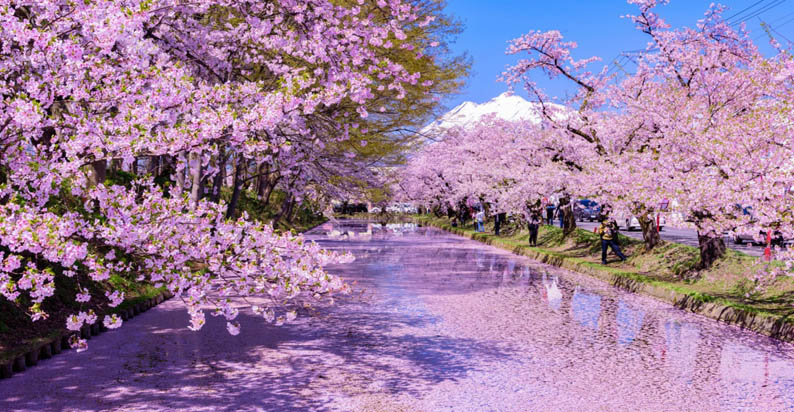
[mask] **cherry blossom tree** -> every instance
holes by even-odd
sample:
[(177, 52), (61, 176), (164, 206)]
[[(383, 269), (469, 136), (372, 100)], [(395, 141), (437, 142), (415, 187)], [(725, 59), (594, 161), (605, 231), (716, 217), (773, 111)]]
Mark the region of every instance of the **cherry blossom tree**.
[[(242, 170), (243, 158), (279, 164), (287, 171), (314, 155), (311, 149), (346, 141), (350, 136), (344, 118), (325, 112), (338, 105), (355, 105), (358, 116), (367, 117), (366, 105), (380, 86), (400, 97), (408, 84), (420, 83), (422, 75), (388, 59), (380, 51), (401, 44), (407, 26), (429, 24), (428, 18), (420, 21), (410, 5), (397, 0), (369, 3), (320, 0), (251, 2), (198, 0), (180, 1), (71, 2), (31, 1), (0, 1), (0, 45), (0, 91), (3, 97), (0, 125), (0, 288), (4, 298), (24, 305), (34, 320), (48, 317), (41, 303), (55, 293), (55, 277), (84, 275), (96, 282), (117, 274), (165, 286), (184, 301), (191, 316), (190, 328), (200, 329), (207, 309), (227, 318), (230, 333), (236, 334), (240, 300), (257, 299), (248, 309), (277, 323), (295, 316), (288, 306), (297, 299), (317, 300), (346, 289), (340, 279), (321, 269), (326, 263), (349, 261), (349, 256), (329, 253), (295, 235), (276, 233), (269, 225), (231, 216), (226, 204), (201, 197), (200, 185), (226, 172), (228, 166), (212, 158), (217, 152), (234, 153), (236, 171)], [(139, 159), (168, 159), (169, 181), (156, 183), (151, 175), (123, 184), (105, 184), (107, 164), (117, 162), (128, 168)], [(95, 314), (80, 311), (66, 322), (71, 331), (98, 320)], [(106, 296), (79, 295), (78, 302), (100, 299), (115, 307), (124, 297), (110, 291)], [(120, 326), (119, 318), (112, 316), (104, 318), (105, 325)], [(75, 339), (74, 345), (83, 349), (86, 342)]]

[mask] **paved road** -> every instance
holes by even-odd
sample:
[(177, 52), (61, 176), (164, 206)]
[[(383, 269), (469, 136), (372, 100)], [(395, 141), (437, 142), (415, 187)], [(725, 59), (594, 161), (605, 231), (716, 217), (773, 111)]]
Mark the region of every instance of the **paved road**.
[[(664, 227), (661, 233), (662, 239), (674, 242), (698, 247), (697, 232), (691, 229), (683, 229)], [(753, 256), (763, 256), (764, 246), (755, 246), (748, 244), (736, 245), (730, 237), (725, 237), (726, 246), (732, 249), (740, 251)], [(638, 230), (632, 231), (627, 231), (622, 227), (621, 234), (642, 240), (642, 232)], [(577, 222), (577, 226), (591, 231), (598, 226), (598, 222)]]
[(208, 316), (205, 328), (197, 333), (186, 330), (187, 316), (176, 298), (126, 323), (123, 328), (92, 338), (88, 352), (69, 351), (0, 383), (0, 411), (371, 411), (383, 412), (404, 411), (777, 411), (794, 410), (794, 347), (684, 312), (653, 300), (630, 294), (589, 279), (433, 229), (399, 225), (385, 229), (362, 222), (348, 222), (338, 225), (328, 224), (312, 232), (312, 237), (330, 248), (351, 250), (358, 258), (353, 264), (329, 268), (356, 283), (357, 295), (337, 299), (337, 305), (301, 315), (295, 323), (278, 328), (265, 325), (260, 318), (241, 314), (242, 334), (232, 337), (225, 332), (223, 319)]

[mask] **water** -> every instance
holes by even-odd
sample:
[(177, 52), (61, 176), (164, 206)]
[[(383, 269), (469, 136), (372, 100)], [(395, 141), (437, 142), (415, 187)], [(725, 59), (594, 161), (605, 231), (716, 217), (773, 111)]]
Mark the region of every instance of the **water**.
[(547, 266), (441, 231), (408, 224), (384, 226), (358, 221), (325, 224), (307, 235), (329, 248), (352, 251), (358, 258), (353, 264), (329, 267), (355, 286), (355, 295), (334, 297), (337, 303), (300, 311), (297, 321), (277, 328), (244, 309), (238, 319), (242, 326), (239, 336), (228, 335), (223, 317), (208, 316), (206, 326), (199, 332), (187, 331), (188, 318), (182, 304), (175, 298), (125, 323), (122, 328), (91, 338), (88, 352), (68, 351), (0, 383), (0, 411), (376, 411), (464, 411), (794, 411), (794, 350), (792, 346), (682, 311), (648, 298), (627, 293), (592, 279)]
[[(311, 235), (328, 247), (352, 251), (359, 258), (351, 266), (333, 268), (373, 294), (373, 301), (397, 311), (420, 313), (434, 322), (423, 326), (451, 339), (466, 339), (493, 349), (479, 354), (476, 349), (459, 353), (466, 360), (455, 368), (471, 368), (465, 378), (450, 374), (455, 384), (440, 390), (430, 387), (417, 404), (432, 410), (622, 410), (688, 410), (775, 411), (794, 410), (794, 351), (791, 345), (691, 314), (645, 297), (634, 295), (579, 275), (542, 265), (432, 228), (420, 228), (410, 224), (384, 226), (365, 222), (346, 222), (319, 227)], [(445, 368), (444, 361), (433, 367)]]

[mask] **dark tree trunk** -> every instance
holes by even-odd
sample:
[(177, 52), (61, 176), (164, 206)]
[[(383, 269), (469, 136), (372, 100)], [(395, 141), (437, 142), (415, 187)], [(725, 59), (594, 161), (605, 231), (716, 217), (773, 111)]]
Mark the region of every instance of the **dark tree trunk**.
[(287, 223), (291, 225), (295, 217), (297, 208), (295, 207), (297, 203), (293, 200), (294, 201), (291, 201), (288, 207), (288, 209), (286, 213), (287, 219)]
[(242, 172), (244, 160), (238, 159), (236, 164), (234, 177), (232, 187), (232, 195), (229, 203), (227, 207), (226, 218), (230, 220), (233, 216), (239, 200), (240, 192), (242, 184)]
[(712, 232), (706, 234), (702, 234), (698, 230), (698, 238), (700, 253), (700, 263), (698, 267), (699, 270), (708, 269), (718, 260), (726, 254), (726, 246), (723, 237), (718, 234), (716, 235)]
[(147, 174), (149, 174), (153, 176), (157, 176), (158, 175), (159, 163), (159, 156), (150, 156), (149, 159), (147, 166)]
[(643, 238), (645, 246), (645, 250), (649, 251), (659, 244), (661, 240), (655, 220), (651, 217), (647, 215), (638, 215), (637, 218), (643, 233)]
[(263, 207), (267, 207), (271, 198), (273, 192), (277, 184), (280, 179), (277, 177), (272, 180), (272, 183), (268, 178), (268, 184), (262, 201)]
[(188, 156), (191, 181), (190, 202), (190, 206), (191, 210), (195, 210), (201, 195), (201, 177), (202, 173), (201, 158), (200, 154), (196, 153), (190, 153)]
[(258, 175), (257, 182), (256, 186), (257, 198), (261, 200), (264, 198), (266, 190), (270, 183), (270, 178), (269, 169), (266, 163), (262, 163), (258, 169)]
[(567, 236), (574, 232), (576, 228), (576, 222), (570, 198), (566, 196), (560, 199), (560, 211), (563, 217), (563, 232), (564, 236)]
[(223, 185), (224, 180), (226, 176), (226, 167), (227, 159), (225, 151), (225, 147), (222, 143), (220, 146), (219, 144), (217, 163), (218, 161), (218, 171), (213, 180), (212, 191), (210, 196), (210, 200), (215, 203), (220, 202), (221, 196), (221, 192)]
[(103, 183), (106, 179), (107, 175), (107, 164), (106, 160), (102, 160), (91, 163), (90, 168), (90, 175), (89, 180), (93, 186)]
[(133, 161), (131, 167), (131, 173), (136, 176), (137, 176), (138, 172), (138, 159), (136, 156)]
[[(274, 218), (273, 223), (274, 224), (282, 219), (287, 213), (291, 211), (292, 205), (294, 201), (291, 193), (287, 192), (284, 200), (281, 206), (281, 209), (278, 215)], [(346, 200), (343, 205), (343, 214), (348, 214), (348, 203)]]

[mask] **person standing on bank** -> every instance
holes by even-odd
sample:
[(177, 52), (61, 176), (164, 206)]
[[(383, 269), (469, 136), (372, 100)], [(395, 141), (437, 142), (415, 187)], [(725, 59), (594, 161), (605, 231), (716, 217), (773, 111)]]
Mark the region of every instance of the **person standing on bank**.
[(555, 207), (552, 203), (548, 203), (546, 207), (546, 224), (549, 225), (553, 225), (553, 220), (555, 213)]
[(539, 226), (541, 222), (540, 216), (534, 213), (530, 215), (528, 226), (529, 230), (529, 246), (537, 246), (537, 238), (538, 234)]
[(503, 212), (501, 213), (497, 213), (495, 216), (495, 235), (498, 236), (500, 235), (500, 230), (502, 225), (506, 223), (507, 218), (507, 214)]
[(602, 264), (606, 265), (607, 247), (611, 248), (614, 253), (619, 257), (621, 261), (626, 261), (626, 258), (621, 251), (619, 246), (617, 243), (618, 230), (617, 223), (613, 220), (609, 219), (605, 216), (600, 216), (599, 219), (600, 225), (597, 229), (597, 233), (600, 235), (601, 241), (601, 250), (602, 248), (601, 258)]
[(476, 222), (476, 231), (479, 232), (484, 232), (484, 221), (485, 215), (483, 210), (482, 209), (477, 212), (475, 216)]

